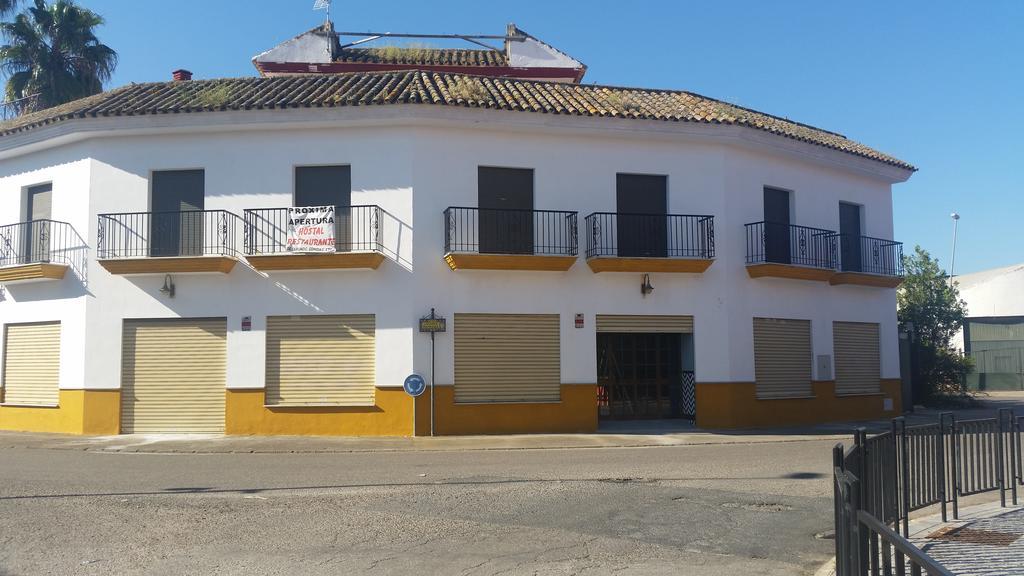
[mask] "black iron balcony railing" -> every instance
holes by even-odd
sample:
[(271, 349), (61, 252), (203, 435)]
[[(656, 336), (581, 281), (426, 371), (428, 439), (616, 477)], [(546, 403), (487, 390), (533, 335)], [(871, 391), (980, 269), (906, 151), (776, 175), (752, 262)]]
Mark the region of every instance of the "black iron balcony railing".
[(241, 219), (234, 213), (224, 210), (204, 210), (198, 211), (121, 213), (99, 214), (98, 219), (97, 255), (99, 259), (163, 257), (234, 256), (238, 254), (238, 236), (241, 231)]
[(768, 263), (789, 264), (827, 269), (835, 269), (837, 261), (837, 236), (835, 231), (788, 224), (762, 221), (746, 224), (747, 264), (757, 264)]
[[(382, 237), (384, 221), (384, 210), (375, 205), (337, 207), (335, 211), (335, 252), (382, 252)], [(288, 241), (289, 208), (266, 208), (262, 209), (245, 209), (244, 214), (244, 241), (246, 255), (261, 255), (295, 253), (301, 253), (302, 249), (290, 249)]]
[(597, 212), (585, 217), (586, 242), (586, 258), (607, 256), (618, 257), (653, 257), (710, 259), (714, 257), (714, 220), (712, 216), (692, 215), (636, 214)]
[(577, 212), (540, 210), (483, 209), (467, 207), (449, 207), (444, 212), (446, 232), (445, 239), (445, 253), (463, 252), (487, 254), (510, 254), (576, 256), (578, 252), (577, 227)]
[(840, 261), (840, 269), (845, 272), (858, 272), (888, 276), (903, 277), (903, 256), (902, 243), (894, 241), (864, 236), (838, 234)]
[(84, 269), (88, 247), (83, 239), (69, 223), (47, 219), (23, 222), (0, 226), (0, 267), (45, 263), (66, 264), (81, 275)]

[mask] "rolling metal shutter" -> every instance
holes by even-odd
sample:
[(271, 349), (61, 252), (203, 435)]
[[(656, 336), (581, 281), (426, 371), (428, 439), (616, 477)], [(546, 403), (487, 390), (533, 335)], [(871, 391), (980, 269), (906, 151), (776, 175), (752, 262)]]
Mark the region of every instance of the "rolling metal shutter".
[(460, 403), (510, 402), (556, 402), (560, 400), (560, 327), (558, 314), (530, 315), (504, 314), (455, 314), (454, 342), (455, 350), (455, 402)]
[(880, 364), (879, 323), (833, 322), (833, 331), (836, 383), (836, 395), (880, 393)]
[(27, 405), (56, 406), (59, 400), (60, 339), (61, 327), (60, 322), (13, 324), (6, 325), (5, 336), (3, 374), (3, 404)]
[(756, 394), (759, 399), (806, 397), (812, 396), (811, 377), (812, 355), (810, 321), (806, 320), (754, 318), (754, 339)]
[(187, 319), (125, 320), (123, 329), (121, 427), (123, 433), (177, 432), (182, 433), (215, 433), (224, 431), (226, 364), (226, 320), (222, 319)]
[(693, 316), (651, 315), (597, 315), (596, 320), (596, 332), (625, 333), (693, 333)]
[(268, 317), (266, 341), (266, 403), (270, 405), (327, 405), (374, 406), (375, 366), (375, 315), (363, 315), (323, 315)]

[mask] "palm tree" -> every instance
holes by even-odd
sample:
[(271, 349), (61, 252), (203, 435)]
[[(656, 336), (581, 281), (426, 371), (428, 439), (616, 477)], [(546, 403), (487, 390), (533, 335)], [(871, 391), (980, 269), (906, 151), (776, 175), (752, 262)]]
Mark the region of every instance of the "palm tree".
[(0, 17), (5, 17), (13, 14), (16, 10), (20, 0), (0, 0)]
[[(103, 18), (89, 10), (76, 5), (73, 0), (58, 0), (49, 5), (42, 0), (35, 0), (33, 5), (17, 16), (13, 22), (0, 23), (0, 29), (7, 43), (0, 47), (0, 70), (7, 76), (6, 99), (10, 101), (35, 96), (20, 109), (21, 113), (47, 108), (101, 92), (103, 83), (110, 78), (117, 62), (117, 52), (98, 41), (93, 29), (103, 24)], [(0, 0), (0, 11), (6, 4), (16, 4), (18, 0)]]

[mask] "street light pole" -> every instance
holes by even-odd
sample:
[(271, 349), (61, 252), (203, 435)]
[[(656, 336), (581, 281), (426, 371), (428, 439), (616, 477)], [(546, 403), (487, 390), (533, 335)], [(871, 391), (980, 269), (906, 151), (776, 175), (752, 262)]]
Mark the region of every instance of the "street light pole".
[(953, 283), (956, 249), (957, 239), (958, 223), (960, 216), (957, 212), (952, 212), (950, 216), (953, 220), (954, 224), (951, 260), (949, 274), (949, 284), (952, 288)]

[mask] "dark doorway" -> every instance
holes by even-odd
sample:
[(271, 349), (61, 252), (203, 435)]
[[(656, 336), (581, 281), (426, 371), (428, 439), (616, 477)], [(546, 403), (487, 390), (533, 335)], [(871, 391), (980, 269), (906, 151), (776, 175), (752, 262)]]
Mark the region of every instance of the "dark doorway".
[(769, 262), (789, 264), (791, 260), (790, 219), (790, 195), (788, 191), (765, 187), (763, 192), (764, 196), (764, 230), (765, 260)]
[(161, 171), (153, 172), (152, 187), (152, 211), (150, 227), (150, 255), (155, 257), (164, 256), (203, 256), (204, 209), (205, 189), (204, 170), (191, 170)]
[(667, 177), (655, 175), (617, 174), (617, 254), (621, 257), (667, 257)]
[(21, 239), (23, 255), (28, 263), (41, 262), (50, 262), (50, 220), (52, 216), (52, 184), (48, 183), (29, 187), (26, 192), (27, 200), (26, 213), (29, 224), (20, 228), (25, 236)]
[[(296, 167), (295, 178), (294, 207), (323, 206), (335, 206), (335, 243), (337, 251), (346, 251), (351, 249), (353, 228), (351, 208), (351, 167), (346, 165), (318, 166)], [(364, 224), (368, 227), (370, 222)]]
[(842, 270), (847, 271), (853, 271), (858, 272), (862, 270), (861, 222), (861, 206), (853, 204), (840, 203), (840, 247)]
[(478, 167), (478, 206), (479, 214), (478, 229), (479, 253), (516, 254), (534, 254), (533, 169)]
[(693, 418), (695, 410), (693, 372), (683, 370), (683, 335), (658, 333), (598, 333), (597, 339), (599, 414), (603, 418), (626, 419)]

